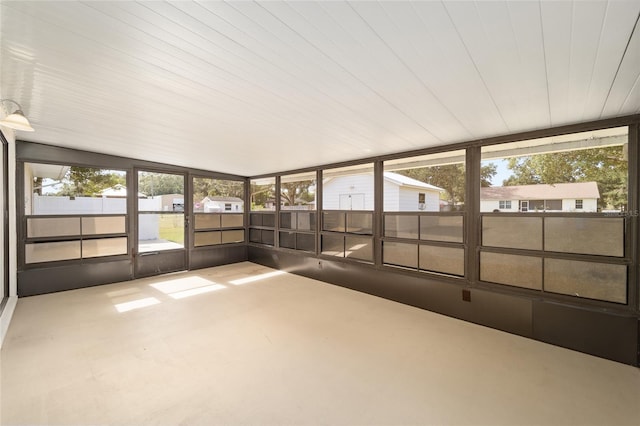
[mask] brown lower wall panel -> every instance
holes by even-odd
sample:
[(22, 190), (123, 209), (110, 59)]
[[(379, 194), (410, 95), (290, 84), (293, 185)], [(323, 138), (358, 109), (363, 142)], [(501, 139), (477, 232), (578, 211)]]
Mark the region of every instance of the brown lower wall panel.
[(632, 365), (640, 365), (640, 360), (638, 355), (639, 321), (635, 315), (618, 315), (607, 312), (590, 310), (561, 304), (542, 301), (535, 301), (533, 308), (534, 317), (533, 328), (533, 337), (537, 340), (605, 358)]
[(37, 268), (19, 271), (17, 275), (17, 288), (19, 297), (49, 293), (123, 281), (132, 280), (132, 262), (128, 260), (123, 260), (103, 262), (96, 262), (50, 267)]
[(248, 260), (247, 246), (243, 244), (239, 245), (225, 245), (199, 248), (191, 250), (189, 257), (189, 269), (199, 269), (209, 267), (218, 266), (226, 264), (242, 262)]
[[(463, 281), (459, 284), (445, 279), (440, 280), (433, 276), (408, 274), (355, 262), (342, 262), (300, 253), (249, 246), (249, 261), (348, 288), (471, 322), (627, 364), (639, 365), (638, 351), (640, 328), (638, 316), (633, 314), (627, 316), (545, 301), (539, 298), (499, 293), (488, 289), (470, 288)], [(470, 301), (462, 301), (462, 289), (470, 291)]]

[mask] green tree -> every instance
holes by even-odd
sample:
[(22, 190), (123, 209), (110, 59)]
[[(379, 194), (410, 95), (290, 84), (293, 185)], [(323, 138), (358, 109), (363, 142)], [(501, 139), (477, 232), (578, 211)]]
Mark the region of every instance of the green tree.
[(609, 208), (626, 208), (627, 198), (627, 186), (628, 166), (624, 154), (622, 146), (607, 147), (545, 154), (507, 159), (508, 167), (514, 174), (503, 181), (503, 186), (537, 184), (549, 184), (596, 181), (601, 196), (597, 206), (602, 209)]
[(267, 202), (275, 199), (275, 185), (269, 184), (261, 185), (255, 184), (251, 184), (250, 189), (250, 200), (252, 209), (263, 209)]
[(485, 165), (481, 166), (480, 175), (481, 187), (490, 187), (493, 178), (497, 173), (497, 164), (490, 163)]
[(240, 181), (223, 180), (206, 178), (194, 178), (193, 185), (194, 201), (198, 202), (208, 196), (236, 197), (244, 200), (244, 183)]
[(313, 192), (309, 191), (315, 184), (314, 180), (303, 180), (305, 181), (285, 182), (281, 183), (281, 202), (287, 206), (291, 206), (308, 203), (314, 201), (315, 197)]
[(115, 172), (111, 170), (72, 166), (68, 171), (62, 180), (62, 188), (55, 194), (63, 196), (99, 196), (103, 190), (114, 186), (117, 184), (125, 184), (125, 178), (124, 174)]
[[(453, 205), (463, 204), (465, 200), (466, 177), (464, 164), (447, 165), (426, 167), (398, 171), (398, 173), (412, 178), (441, 188), (445, 190), (444, 199)], [(481, 167), (481, 184), (483, 187), (490, 186), (492, 177), (497, 173), (497, 166), (491, 163)]]
[(181, 175), (147, 172), (143, 172), (139, 174), (138, 185), (138, 191), (148, 196), (153, 196), (171, 194), (184, 194), (184, 177)]

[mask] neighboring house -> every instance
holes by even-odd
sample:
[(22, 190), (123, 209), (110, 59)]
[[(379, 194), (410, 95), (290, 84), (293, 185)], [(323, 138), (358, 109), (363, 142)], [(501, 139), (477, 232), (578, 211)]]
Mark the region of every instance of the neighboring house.
[(243, 212), (244, 207), (244, 203), (242, 199), (237, 197), (213, 196), (206, 196), (201, 202), (202, 207), (204, 212)]
[[(384, 172), (384, 211), (440, 211), (440, 194), (444, 189), (392, 172)], [(329, 210), (374, 210), (374, 184), (373, 177), (371, 173), (365, 174), (343, 176), (325, 179), (323, 183), (323, 208)]]
[(165, 195), (156, 196), (152, 198), (156, 198), (160, 197), (161, 201), (162, 211), (166, 211), (183, 212), (184, 210), (184, 194), (163, 194)]
[(534, 212), (538, 211), (577, 212), (596, 212), (598, 200), (600, 196), (596, 182), (582, 182), (578, 183), (542, 184), (495, 187), (481, 187), (480, 202), (480, 212), (487, 212), (499, 211), (504, 212)]
[[(100, 193), (102, 197), (111, 198), (127, 198), (127, 187), (121, 184), (117, 184), (112, 187), (107, 188), (101, 191)], [(145, 194), (138, 192), (138, 198), (148, 198)]]

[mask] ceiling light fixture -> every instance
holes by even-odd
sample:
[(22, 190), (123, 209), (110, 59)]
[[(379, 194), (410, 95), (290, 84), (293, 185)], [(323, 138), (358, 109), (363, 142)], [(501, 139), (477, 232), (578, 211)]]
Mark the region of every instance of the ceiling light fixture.
[(1, 99), (0, 104), (7, 102), (13, 103), (17, 106), (16, 110), (5, 117), (4, 119), (0, 120), (0, 125), (17, 130), (24, 131), (33, 132), (34, 130), (31, 126), (28, 120), (25, 116), (20, 105), (16, 102), (10, 99)]

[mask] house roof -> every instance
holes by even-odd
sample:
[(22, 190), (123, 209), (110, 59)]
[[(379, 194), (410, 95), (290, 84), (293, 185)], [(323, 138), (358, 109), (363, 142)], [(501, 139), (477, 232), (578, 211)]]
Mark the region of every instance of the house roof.
[(521, 200), (544, 199), (548, 200), (555, 199), (598, 199), (600, 196), (596, 182), (581, 182), (577, 183), (540, 184), (530, 185), (507, 186), (491, 187), (485, 187), (481, 188), (480, 200)]
[(207, 196), (202, 200), (203, 204), (205, 202), (211, 201), (228, 202), (242, 202), (243, 200), (237, 197), (227, 196)]
[[(101, 190), (100, 194), (105, 197), (116, 198), (127, 198), (127, 189), (125, 185), (117, 184), (112, 187)], [(138, 195), (139, 198), (144, 198), (147, 196), (144, 194), (139, 192)]]
[(384, 176), (385, 180), (389, 181), (396, 184), (400, 186), (405, 186), (416, 187), (421, 189), (425, 189), (435, 191), (445, 191), (442, 188), (429, 184), (423, 182), (400, 174), (392, 172), (384, 172)]

